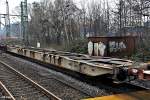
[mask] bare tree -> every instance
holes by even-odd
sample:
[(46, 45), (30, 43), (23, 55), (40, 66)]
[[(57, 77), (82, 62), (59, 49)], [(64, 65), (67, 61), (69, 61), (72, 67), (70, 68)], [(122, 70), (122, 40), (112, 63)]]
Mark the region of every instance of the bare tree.
[[(109, 33), (119, 33), (116, 35), (127, 35), (128, 31), (128, 29), (132, 28), (132, 29), (136, 28), (143, 27), (145, 23), (149, 20), (150, 10), (150, 1), (148, 0), (120, 0), (116, 1), (116, 9), (112, 10), (110, 5), (109, 4), (108, 0), (99, 1), (99, 0), (88, 3), (84, 0), (82, 0), (80, 4), (81, 5), (80, 9), (73, 1), (74, 0), (55, 0), (54, 2), (47, 0), (43, 0), (43, 2), (38, 3), (34, 3), (34, 4), (30, 6), (30, 13), (31, 19), (29, 23), (30, 26), (29, 29), (31, 37), (32, 40), (37, 42), (38, 41), (44, 42), (45, 44), (54, 43), (60, 44), (64, 44), (68, 46), (74, 41), (79, 39), (83, 39), (85, 38), (87, 34), (93, 36), (103, 36), (112, 35)], [(135, 34), (131, 34), (129, 35), (133, 35)]]

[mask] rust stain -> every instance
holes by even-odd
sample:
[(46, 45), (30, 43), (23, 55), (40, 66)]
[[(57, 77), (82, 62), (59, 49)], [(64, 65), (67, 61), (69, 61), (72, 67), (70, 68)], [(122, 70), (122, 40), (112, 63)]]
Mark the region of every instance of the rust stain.
[[(120, 56), (118, 57), (125, 56), (129, 56), (133, 53), (135, 52), (136, 48), (137, 41), (137, 37), (129, 36), (118, 36), (116, 37), (90, 37), (88, 38), (89, 42), (92, 42), (93, 43), (93, 47), (95, 46), (94, 44), (99, 43), (103, 43), (106, 47), (105, 51), (104, 56), (116, 57)], [(101, 52), (99, 52), (93, 48), (93, 52), (92, 55), (95, 56), (101, 56), (100, 53)]]

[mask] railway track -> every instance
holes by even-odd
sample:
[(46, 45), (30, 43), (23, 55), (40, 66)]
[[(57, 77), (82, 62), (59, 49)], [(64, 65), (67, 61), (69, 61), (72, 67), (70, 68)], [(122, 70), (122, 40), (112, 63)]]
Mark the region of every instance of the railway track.
[(6, 99), (15, 100), (15, 98), (13, 96), (3, 83), (0, 81), (0, 99), (4, 99), (5, 100)]
[(84, 98), (94, 97), (95, 95), (90, 93), (86, 91), (81, 87), (79, 88), (71, 84), (70, 84), (66, 81), (64, 81), (57, 77), (54, 76), (56, 75), (52, 75), (48, 73), (43, 72), (39, 69), (35, 68), (35, 70), (30, 66), (25, 63), (18, 63), (21, 61), (13, 61), (7, 58), (7, 56), (3, 56), (3, 59), (1, 59), (1, 56), (0, 59), (4, 61), (6, 63), (10, 65), (14, 68), (18, 70), (22, 73), (29, 77), (33, 80), (35, 80), (35, 81), (46, 89), (50, 91), (53, 91), (54, 94), (58, 96), (60, 96), (58, 97), (64, 100), (68, 99), (71, 100), (69, 99), (78, 100)]
[(95, 83), (94, 85), (100, 88), (102, 88), (104, 87), (108, 90), (107, 91), (113, 92), (113, 94), (118, 94), (122, 93), (133, 92), (138, 91), (147, 90), (147, 88), (143, 87), (139, 85), (140, 86), (129, 83), (126, 83), (118, 84), (111, 82), (113, 83), (106, 81), (101, 82), (97, 81), (96, 85)]
[[(99, 88), (99, 89), (96, 93), (95, 91), (90, 92), (90, 88), (89, 91), (87, 88), (87, 90), (81, 87), (75, 87), (73, 84), (75, 83), (70, 84), (69, 82), (62, 80), (60, 80), (62, 79), (54, 76), (56, 75), (52, 75), (50, 71), (50, 73), (44, 72), (46, 71), (41, 71), (41, 69), (37, 69), (36, 65), (33, 64), (33, 67), (32, 65), (29, 65), (33, 63), (28, 64), (28, 60), (22, 63), (20, 62), (23, 61), (18, 58), (14, 57), (11, 58), (9, 55), (5, 55), (3, 59), (5, 59), (11, 65), (13, 65), (13, 67), (25, 74), (29, 77), (36, 81), (37, 82), (48, 90), (52, 91), (56, 94), (58, 94), (59, 94), (60, 98), (64, 99), (64, 100), (72, 98), (76, 98), (75, 100), (83, 98), (85, 98), (97, 96), (104, 96), (113, 94), (118, 93), (128, 92), (142, 90), (145, 88), (143, 87), (142, 87), (126, 83), (121, 85), (110, 84), (109, 85), (108, 80), (101, 82), (101, 80), (100, 80), (96, 82), (92, 81), (94, 83), (98, 83), (93, 85)], [(52, 86), (58, 88), (51, 88)], [(59, 89), (62, 89), (63, 87), (64, 91)], [(78, 95), (78, 97), (77, 97), (73, 95)], [(58, 90), (57, 93), (56, 93), (56, 89)], [(72, 88), (68, 90), (67, 88)], [(75, 90), (74, 91), (74, 92), (71, 91)], [(14, 59), (15, 58), (17, 59)], [(67, 89), (64, 89), (65, 88)], [(71, 93), (68, 93), (69, 92)], [(71, 97), (68, 97), (69, 96)]]
[[(13, 68), (7, 64), (1, 61), (0, 62), (0, 80), (4, 83), (7, 88), (8, 89), (4, 88), (5, 90), (11, 98), (13, 100), (22, 100), (20, 99), (26, 100), (24, 99), (29, 100), (39, 100), (37, 99), (44, 100), (62, 100), (56, 96), (52, 93), (47, 90), (40, 85), (35, 82), (18, 71)], [(2, 85), (3, 87), (5, 86), (3, 85)]]

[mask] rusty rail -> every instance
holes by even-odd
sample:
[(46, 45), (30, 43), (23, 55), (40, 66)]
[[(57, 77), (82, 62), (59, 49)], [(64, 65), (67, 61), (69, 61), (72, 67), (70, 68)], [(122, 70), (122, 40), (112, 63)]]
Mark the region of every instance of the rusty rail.
[(15, 100), (16, 100), (10, 92), (0, 80), (0, 87), (2, 91), (3, 89), (2, 93), (3, 92), (5, 96), (4, 95), (4, 99)]
[[(61, 99), (55, 95), (54, 94), (43, 87), (29, 78), (21, 73), (15, 69), (13, 68), (9, 65), (1, 61), (0, 62), (2, 64), (14, 72), (21, 77), (27, 81), (31, 84), (38, 89), (42, 90), (40, 91), (42, 92), (48, 97), (52, 100), (63, 100)], [(15, 100), (14, 98), (13, 100)]]

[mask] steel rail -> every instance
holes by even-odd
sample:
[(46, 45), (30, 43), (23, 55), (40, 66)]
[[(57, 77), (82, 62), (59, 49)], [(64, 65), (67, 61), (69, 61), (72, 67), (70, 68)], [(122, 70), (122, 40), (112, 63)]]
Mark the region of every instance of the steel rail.
[(9, 97), (9, 100), (16, 100), (10, 92), (2, 82), (0, 80), (0, 88), (5, 91), (1, 91), (4, 92), (5, 96), (7, 97), (3, 99), (8, 99)]
[(24, 79), (34, 86), (36, 88), (41, 90), (41, 92), (42, 92), (48, 97), (52, 100), (63, 100), (61, 99), (55, 95), (51, 92), (46, 89), (37, 83), (26, 76), (21, 73), (15, 69), (13, 68), (9, 65), (1, 61), (0, 62), (2, 64), (11, 70)]

